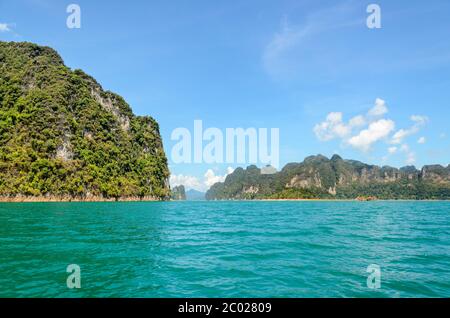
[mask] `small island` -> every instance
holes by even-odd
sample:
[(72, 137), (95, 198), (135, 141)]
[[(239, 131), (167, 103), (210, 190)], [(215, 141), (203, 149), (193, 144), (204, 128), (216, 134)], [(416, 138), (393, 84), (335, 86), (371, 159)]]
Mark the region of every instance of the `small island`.
[(172, 188), (171, 195), (171, 200), (178, 201), (185, 201), (186, 199), (186, 195), (185, 188), (183, 185), (179, 185)]

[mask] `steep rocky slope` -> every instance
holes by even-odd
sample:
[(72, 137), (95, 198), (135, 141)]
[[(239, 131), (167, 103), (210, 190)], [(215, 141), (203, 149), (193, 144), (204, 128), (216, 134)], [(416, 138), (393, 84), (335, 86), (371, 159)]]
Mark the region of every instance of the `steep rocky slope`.
[(345, 160), (336, 155), (329, 159), (321, 155), (308, 157), (301, 163), (289, 163), (281, 171), (271, 175), (261, 174), (260, 169), (255, 166), (250, 166), (246, 169), (239, 168), (226, 178), (225, 182), (213, 185), (206, 195), (208, 200), (223, 199), (302, 198), (328, 198), (351, 199), (363, 196), (371, 196), (383, 199), (450, 199), (450, 166), (445, 167), (438, 165), (425, 166), (420, 170), (410, 166), (399, 169), (387, 166), (381, 167), (374, 165), (369, 165), (353, 160)]
[(0, 42), (0, 195), (1, 199), (28, 198), (43, 198), (92, 200), (97, 199), (164, 199), (170, 195), (168, 180), (169, 173), (158, 124), (153, 118), (146, 116), (135, 116), (127, 103), (117, 94), (104, 90), (94, 79), (80, 70), (72, 70), (65, 66), (63, 60), (53, 49), (29, 43)]

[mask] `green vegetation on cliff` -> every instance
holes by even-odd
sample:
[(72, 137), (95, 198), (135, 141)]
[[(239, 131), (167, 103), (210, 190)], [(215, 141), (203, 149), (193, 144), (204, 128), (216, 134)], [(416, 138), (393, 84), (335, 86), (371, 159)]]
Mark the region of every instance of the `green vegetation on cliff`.
[(450, 166), (446, 167), (438, 165), (424, 166), (420, 171), (411, 166), (398, 169), (389, 166), (381, 167), (366, 164), (352, 160), (344, 160), (336, 155), (329, 159), (322, 155), (307, 157), (302, 163), (289, 163), (281, 171), (274, 174), (261, 174), (261, 170), (255, 166), (250, 166), (245, 169), (239, 168), (229, 175), (224, 182), (214, 184), (206, 194), (207, 200), (250, 199), (354, 199), (360, 197), (374, 197), (380, 199), (450, 199)]
[(62, 59), (53, 49), (29, 43), (0, 42), (0, 196), (66, 196), (82, 198), (95, 196), (107, 198), (134, 197), (152, 197), (156, 199), (167, 198), (170, 194), (168, 183), (169, 172), (157, 122), (149, 116), (135, 116), (127, 103), (119, 96), (103, 89), (94, 79), (80, 70), (72, 70), (65, 66)]

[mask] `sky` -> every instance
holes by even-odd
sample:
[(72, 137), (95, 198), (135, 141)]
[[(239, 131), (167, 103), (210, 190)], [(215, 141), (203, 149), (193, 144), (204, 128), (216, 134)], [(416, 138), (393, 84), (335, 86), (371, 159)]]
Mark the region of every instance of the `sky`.
[[(0, 0), (0, 41), (27, 41), (49, 46), (57, 50), (69, 67), (83, 70), (94, 77), (106, 89), (120, 94), (131, 106), (135, 114), (152, 116), (159, 122), (171, 174), (171, 185), (183, 184), (188, 188), (204, 191), (212, 184), (222, 180), (237, 167), (250, 165), (251, 161), (179, 163), (171, 153), (180, 140), (171, 138), (176, 128), (186, 128), (194, 136), (194, 120), (202, 120), (203, 129), (216, 128), (224, 134), (227, 128), (279, 129), (279, 168), (290, 162), (300, 162), (309, 155), (320, 154), (330, 157), (334, 154), (372, 164), (394, 166), (440, 164), (447, 166), (450, 162), (450, 130), (448, 125), (450, 110), (450, 4), (449, 0), (419, 1), (383, 1), (345, 0), (339, 1), (227, 0), (123, 1)], [(368, 28), (367, 19), (373, 12), (366, 12), (369, 4), (377, 4), (380, 9), (381, 28)], [(67, 6), (74, 3), (80, 7), (80, 28), (69, 28)]]

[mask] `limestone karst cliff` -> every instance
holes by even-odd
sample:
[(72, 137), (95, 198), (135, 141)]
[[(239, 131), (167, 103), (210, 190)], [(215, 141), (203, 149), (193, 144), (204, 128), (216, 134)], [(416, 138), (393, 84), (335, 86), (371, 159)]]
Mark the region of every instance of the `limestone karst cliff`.
[(0, 42), (0, 197), (7, 198), (33, 197), (91, 199), (165, 199), (170, 195), (168, 180), (169, 172), (158, 124), (152, 117), (134, 115), (129, 105), (119, 95), (105, 90), (91, 77), (80, 70), (72, 70), (66, 66), (57, 52), (50, 48), (30, 43)]

